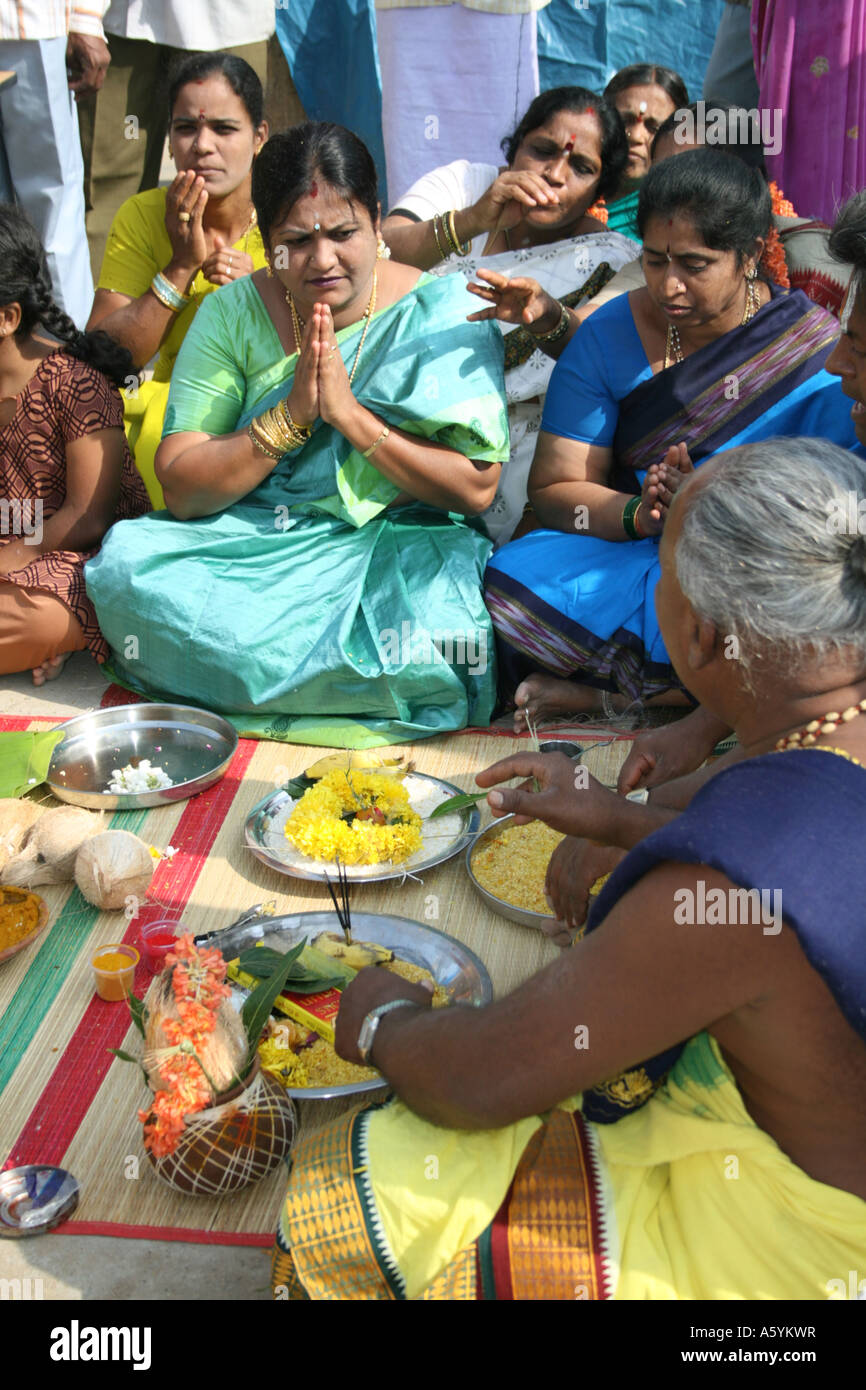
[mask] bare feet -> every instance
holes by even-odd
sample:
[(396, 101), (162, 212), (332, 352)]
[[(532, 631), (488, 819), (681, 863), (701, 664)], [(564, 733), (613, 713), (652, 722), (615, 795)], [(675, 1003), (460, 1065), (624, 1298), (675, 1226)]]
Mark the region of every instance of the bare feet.
[[(515, 694), (514, 728), (517, 733), (527, 730), (527, 714), (534, 725), (540, 720), (555, 717), (603, 710), (602, 692), (589, 686), (539, 673), (534, 673), (519, 685)], [(626, 709), (629, 702), (624, 696), (610, 694), (609, 699), (616, 710)]]
[(47, 682), (57, 678), (61, 674), (62, 670), (72, 653), (68, 652), (49, 659), (32, 669), (32, 678), (34, 686), (40, 686)]

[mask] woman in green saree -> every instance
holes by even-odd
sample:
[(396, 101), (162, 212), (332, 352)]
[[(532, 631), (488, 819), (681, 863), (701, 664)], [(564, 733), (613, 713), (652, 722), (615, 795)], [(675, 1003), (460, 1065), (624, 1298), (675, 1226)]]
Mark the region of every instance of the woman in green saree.
[(463, 284), (430, 277), (384, 258), (373, 162), (360, 140), (339, 126), (303, 125), (269, 141), (254, 168), (253, 196), (270, 266), (208, 296), (188, 334), (175, 366), (157, 468), (169, 510), (143, 519), (143, 526), (113, 528), (86, 579), (120, 679), (137, 689), (205, 704), (231, 715), (246, 733), (353, 747), (410, 739), (489, 720), (495, 690), (490, 623), (481, 596), (481, 577), (491, 544), (470, 519), (490, 505), (508, 448), (501, 337), (494, 325), (466, 323)]
[(652, 141), (661, 124), (679, 108), (688, 106), (688, 92), (682, 79), (673, 69), (651, 64), (636, 64), (620, 70), (611, 79), (604, 91), (604, 97), (616, 107), (624, 123), (629, 147), (629, 158), (615, 197), (608, 199), (608, 229), (640, 241), (637, 225), (637, 207), (641, 181), (650, 168)]

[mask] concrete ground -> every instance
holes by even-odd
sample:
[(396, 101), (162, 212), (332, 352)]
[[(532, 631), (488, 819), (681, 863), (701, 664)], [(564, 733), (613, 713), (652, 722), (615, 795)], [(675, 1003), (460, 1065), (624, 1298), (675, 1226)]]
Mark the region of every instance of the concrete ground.
[[(52, 1300), (171, 1301), (182, 1300), (270, 1300), (268, 1251), (258, 1247), (225, 1246), (98, 1236), (48, 1235), (19, 1239), (0, 1239), (0, 1299)], [(57, 680), (35, 689), (29, 673), (0, 678), (0, 715), (58, 716), (73, 715), (98, 708), (107, 683), (95, 661), (87, 654), (73, 654)]]

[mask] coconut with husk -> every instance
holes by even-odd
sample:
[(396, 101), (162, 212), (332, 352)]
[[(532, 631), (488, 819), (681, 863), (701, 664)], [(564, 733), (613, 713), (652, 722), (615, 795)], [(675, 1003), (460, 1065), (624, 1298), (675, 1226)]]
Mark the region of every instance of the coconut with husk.
[(29, 889), (36, 885), (71, 881), (73, 876), (76, 857), (82, 843), (102, 829), (103, 815), (78, 807), (63, 805), (48, 809), (33, 823), (19, 852), (8, 860), (0, 875), (0, 881)]
[(26, 798), (11, 798), (0, 798), (0, 876), (8, 862), (19, 854), (34, 824), (44, 812), (45, 806)]
[(128, 831), (114, 829), (101, 832), (82, 843), (74, 863), (74, 877), (79, 889), (88, 902), (104, 910), (116, 910), (124, 907), (129, 899), (143, 899), (154, 873), (155, 863), (148, 847), (139, 837)]

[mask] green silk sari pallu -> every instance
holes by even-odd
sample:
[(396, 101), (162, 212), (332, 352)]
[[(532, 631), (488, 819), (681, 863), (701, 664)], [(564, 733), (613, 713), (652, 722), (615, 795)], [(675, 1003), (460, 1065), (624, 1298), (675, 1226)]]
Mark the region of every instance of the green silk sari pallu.
[[(390, 507), (399, 490), (332, 427), (319, 420), (307, 445), (285, 456), (253, 492), (218, 514), (182, 522), (163, 511), (113, 527), (87, 574), (87, 585), (112, 652), (112, 672), (121, 683), (152, 696), (202, 704), (228, 715), (243, 735), (330, 746), (365, 747), (425, 737), (489, 720), (496, 695), (492, 629), (482, 598), (481, 580), (491, 545), (475, 523), (418, 502)], [(441, 443), (481, 462), (498, 463), (508, 457), (508, 429), (504, 402), (502, 338), (494, 324), (468, 324), (463, 282), (424, 277), (410, 293), (371, 319), (352, 388), (359, 400), (387, 424)], [(173, 376), (164, 432), (231, 433), (289, 394), (298, 355), (286, 359), (253, 281), (248, 277), (208, 297), (186, 337)], [(336, 335), (345, 362), (351, 370), (363, 325), (358, 323)]]

